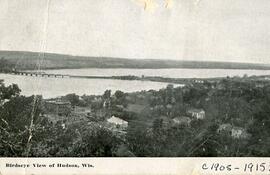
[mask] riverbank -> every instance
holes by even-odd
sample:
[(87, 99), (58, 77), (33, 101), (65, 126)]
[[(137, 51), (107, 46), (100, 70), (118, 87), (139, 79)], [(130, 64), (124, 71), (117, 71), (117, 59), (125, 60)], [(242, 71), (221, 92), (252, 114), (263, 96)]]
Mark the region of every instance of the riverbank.
[(233, 77), (228, 77), (230, 76), (225, 77), (205, 78), (168, 78), (156, 76), (155, 77), (151, 76), (147, 76), (143, 77), (135, 76), (127, 75), (129, 76), (70, 76), (70, 78), (77, 78), (96, 79), (107, 79), (126, 80), (133, 80), (146, 81), (161, 82), (177, 84), (186, 84), (195, 83), (214, 82), (218, 82), (224, 79), (226, 79), (230, 78), (235, 80), (239, 80), (241, 79), (247, 81), (266, 81), (270, 80), (270, 75), (252, 76), (247, 76), (241, 77), (237, 76)]

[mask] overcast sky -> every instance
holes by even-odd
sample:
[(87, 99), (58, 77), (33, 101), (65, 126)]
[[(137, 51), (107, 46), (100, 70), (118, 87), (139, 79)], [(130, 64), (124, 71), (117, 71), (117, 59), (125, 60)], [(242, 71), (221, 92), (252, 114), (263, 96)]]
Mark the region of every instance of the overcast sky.
[(270, 0), (173, 0), (165, 2), (167, 0), (154, 0), (146, 7), (142, 0), (43, 0), (0, 0), (0, 50), (42, 51), (75, 55), (96, 56), (106, 56), (130, 58), (145, 58), (189, 60), (233, 61), (242, 62), (255, 62), (270, 63)]

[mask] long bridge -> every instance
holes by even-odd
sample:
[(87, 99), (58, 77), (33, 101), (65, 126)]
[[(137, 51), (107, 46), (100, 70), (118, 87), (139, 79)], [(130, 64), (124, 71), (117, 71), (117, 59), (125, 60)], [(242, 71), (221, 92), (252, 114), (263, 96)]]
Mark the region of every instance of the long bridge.
[(13, 71), (12, 74), (19, 75), (28, 76), (41, 77), (45, 77), (60, 78), (70, 78), (70, 76), (69, 75), (59, 74), (50, 74), (43, 72), (35, 72), (19, 71)]

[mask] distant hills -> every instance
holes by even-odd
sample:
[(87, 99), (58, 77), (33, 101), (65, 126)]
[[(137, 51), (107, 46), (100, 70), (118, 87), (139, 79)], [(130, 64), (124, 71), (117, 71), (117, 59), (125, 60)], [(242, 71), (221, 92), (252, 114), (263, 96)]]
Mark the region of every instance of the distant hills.
[(59, 54), (47, 53), (28, 52), (18, 51), (0, 51), (0, 58), (4, 58), (14, 65), (18, 69), (24, 70), (25, 69), (37, 69), (40, 65), (40, 69), (61, 69), (90, 68), (137, 68), (141, 69), (146, 68), (154, 69), (163, 68), (188, 68), (197, 69), (201, 68), (210, 69), (257, 69), (270, 70), (270, 65), (268, 64), (237, 63), (233, 62), (223, 62), (201, 61), (185, 61), (169, 60), (147, 59), (127, 59), (121, 58), (99, 57), (93, 57), (75, 56)]

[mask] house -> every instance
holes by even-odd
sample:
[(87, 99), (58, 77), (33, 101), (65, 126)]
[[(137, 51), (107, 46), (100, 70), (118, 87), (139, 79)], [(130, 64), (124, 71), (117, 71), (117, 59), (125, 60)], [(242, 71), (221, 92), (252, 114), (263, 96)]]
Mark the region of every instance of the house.
[(166, 107), (168, 109), (172, 109), (173, 106), (171, 104), (167, 104)]
[(230, 124), (226, 124), (228, 123), (224, 124), (221, 124), (218, 129), (217, 132), (219, 133), (223, 133), (221, 132), (225, 133), (228, 132), (226, 133), (230, 133), (232, 129), (232, 125)]
[(62, 129), (66, 129), (66, 124), (64, 123), (61, 124)]
[(249, 135), (244, 128), (238, 127), (233, 127), (231, 131), (231, 135), (232, 137), (237, 139), (244, 138), (250, 137), (249, 136)]
[(189, 109), (188, 111), (187, 109), (187, 114), (192, 117), (196, 119), (204, 119), (205, 117), (205, 111), (202, 109)]
[(63, 101), (58, 99), (59, 100), (51, 100), (45, 101), (45, 108), (47, 113), (52, 114), (56, 114), (60, 116), (65, 115), (66, 115), (66, 116), (70, 114), (72, 109), (71, 104), (71, 103), (67, 101)]
[(204, 83), (204, 80), (196, 79), (193, 81), (196, 83)]
[(113, 116), (111, 118), (107, 119), (108, 124), (109, 124), (111, 129), (116, 130), (126, 130), (128, 126), (128, 122), (117, 117)]
[(226, 133), (230, 135), (231, 137), (236, 139), (245, 138), (249, 137), (249, 135), (244, 128), (240, 127), (235, 127), (230, 124), (221, 124), (218, 129), (217, 132), (220, 133)]
[[(101, 97), (94, 97), (94, 100), (93, 98), (92, 103), (102, 103), (103, 102), (103, 101)], [(103, 105), (104, 104), (102, 104), (102, 105)]]
[(255, 87), (258, 88), (262, 88), (266, 85), (265, 84), (258, 82), (256, 82)]
[(175, 125), (190, 126), (191, 120), (189, 117), (182, 116), (180, 117), (173, 118), (173, 121)]

